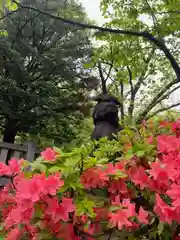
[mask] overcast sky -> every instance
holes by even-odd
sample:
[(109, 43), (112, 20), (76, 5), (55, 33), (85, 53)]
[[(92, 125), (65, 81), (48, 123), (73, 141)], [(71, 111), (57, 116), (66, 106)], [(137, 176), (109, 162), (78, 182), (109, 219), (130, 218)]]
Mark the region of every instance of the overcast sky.
[(100, 25), (102, 25), (104, 23), (104, 19), (101, 14), (100, 11), (99, 6), (100, 8), (100, 0), (79, 0), (85, 8), (88, 15), (90, 19), (94, 20)]

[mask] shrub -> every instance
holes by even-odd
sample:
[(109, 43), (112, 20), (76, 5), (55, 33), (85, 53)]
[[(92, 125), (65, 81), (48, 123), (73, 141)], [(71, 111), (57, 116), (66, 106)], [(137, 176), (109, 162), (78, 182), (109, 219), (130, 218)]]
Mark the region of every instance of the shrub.
[(102, 139), (97, 143), (92, 143), (67, 153), (55, 148), (47, 148), (35, 162), (29, 163), (24, 160), (11, 159), (8, 166), (0, 162), (0, 175), (10, 177), (11, 183), (2, 189), (0, 193), (1, 229), (1, 236), (5, 236), (7, 240), (28, 239), (37, 240), (60, 239), (68, 240), (89, 239), (115, 239), (115, 235), (119, 239), (179, 239), (180, 208), (180, 122), (154, 122), (150, 121), (142, 123), (138, 129), (127, 128), (118, 135), (118, 141), (109, 141)]

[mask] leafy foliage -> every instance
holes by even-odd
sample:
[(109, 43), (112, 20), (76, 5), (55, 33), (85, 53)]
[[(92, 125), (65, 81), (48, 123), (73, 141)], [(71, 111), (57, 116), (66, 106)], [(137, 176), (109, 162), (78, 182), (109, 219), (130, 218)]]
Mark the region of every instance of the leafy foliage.
[(99, 44), (94, 52), (93, 61), (86, 66), (90, 69), (96, 66), (100, 79), (100, 91), (104, 93), (108, 90), (118, 97), (122, 104), (121, 109), (121, 117), (123, 121), (128, 123), (139, 122), (144, 118), (148, 119), (157, 114), (177, 106), (180, 104), (177, 98), (171, 98), (177, 93), (180, 86), (167, 57), (153, 44), (145, 39), (131, 36), (131, 32), (148, 32), (161, 41), (170, 50), (178, 65), (179, 53), (179, 25), (176, 23), (179, 21), (180, 15), (176, 9), (179, 9), (179, 3), (176, 1), (147, 1), (138, 1), (134, 0), (129, 2), (122, 0), (118, 1), (114, 0), (107, 1), (101, 0), (101, 11), (106, 20), (105, 27), (116, 29), (121, 29), (130, 33), (124, 34), (109, 34), (101, 32), (96, 33), (95, 36)]

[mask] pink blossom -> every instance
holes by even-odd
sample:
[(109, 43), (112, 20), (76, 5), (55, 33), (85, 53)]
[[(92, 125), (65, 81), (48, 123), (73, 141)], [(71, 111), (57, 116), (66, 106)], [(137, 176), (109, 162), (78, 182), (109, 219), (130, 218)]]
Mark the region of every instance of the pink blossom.
[(141, 206), (139, 210), (138, 216), (137, 217), (140, 223), (147, 224), (148, 224), (148, 212), (143, 209), (142, 206)]
[(56, 153), (54, 149), (50, 148), (46, 148), (46, 150), (41, 152), (41, 156), (45, 159), (43, 160), (51, 161), (55, 161), (56, 159), (57, 154)]

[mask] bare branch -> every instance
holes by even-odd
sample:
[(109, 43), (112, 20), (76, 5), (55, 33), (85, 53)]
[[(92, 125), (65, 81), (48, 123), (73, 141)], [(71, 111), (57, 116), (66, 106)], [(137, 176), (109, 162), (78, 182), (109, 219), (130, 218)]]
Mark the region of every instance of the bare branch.
[(145, 118), (145, 120), (147, 120), (158, 114), (158, 113), (166, 111), (175, 107), (180, 106), (180, 103), (175, 103), (177, 104), (170, 105), (170, 106), (159, 109), (150, 115)]
[(96, 25), (81, 23), (77, 21), (63, 18), (59, 16), (56, 16), (40, 9), (35, 8), (35, 7), (23, 5), (14, 0), (12, 1), (17, 4), (20, 8), (29, 9), (36, 11), (54, 19), (57, 20), (61, 21), (65, 23), (84, 28), (97, 30), (101, 32), (105, 32), (117, 34), (123, 34), (131, 36), (142, 37), (147, 40), (155, 44), (160, 50), (164, 52), (165, 55), (171, 64), (172, 67), (177, 77), (177, 80), (180, 81), (180, 67), (172, 54), (165, 44), (163, 40), (155, 37), (150, 33), (145, 31), (141, 32), (132, 31), (128, 30), (124, 30), (116, 29), (101, 27)]

